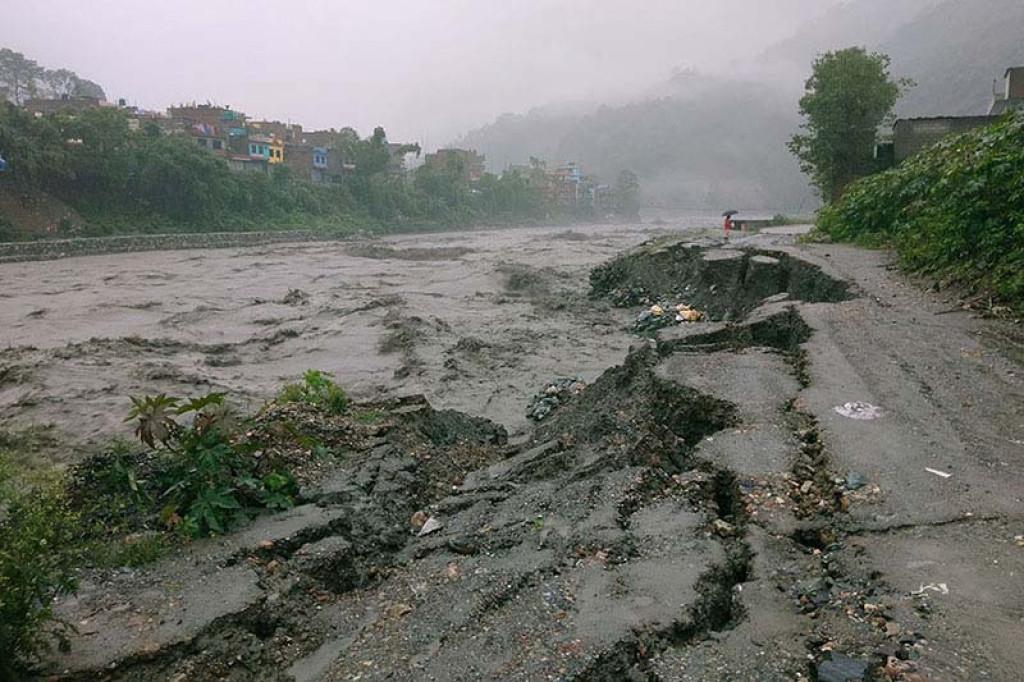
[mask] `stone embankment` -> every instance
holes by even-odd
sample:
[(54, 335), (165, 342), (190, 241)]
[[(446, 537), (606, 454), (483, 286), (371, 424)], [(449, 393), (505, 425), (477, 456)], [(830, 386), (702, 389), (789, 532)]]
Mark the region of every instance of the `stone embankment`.
[(315, 230), (193, 233), (173, 234), (133, 235), (20, 242), (0, 243), (0, 263), (9, 262), (51, 260), (69, 257), (145, 251), (191, 249), (231, 248), (272, 244), (341, 240), (350, 236), (344, 233)]

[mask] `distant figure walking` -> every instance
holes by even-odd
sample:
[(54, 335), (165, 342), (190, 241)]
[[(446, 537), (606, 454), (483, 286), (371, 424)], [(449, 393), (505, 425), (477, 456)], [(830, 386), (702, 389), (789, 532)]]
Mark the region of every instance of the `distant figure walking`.
[(732, 216), (738, 213), (738, 211), (730, 209), (723, 213), (724, 219), (724, 232), (725, 240), (728, 241), (730, 236), (730, 232), (733, 226)]

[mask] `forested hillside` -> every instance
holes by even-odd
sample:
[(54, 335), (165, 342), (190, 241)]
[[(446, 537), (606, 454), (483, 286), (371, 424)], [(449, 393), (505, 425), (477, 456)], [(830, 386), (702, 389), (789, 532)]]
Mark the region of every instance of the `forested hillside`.
[(597, 107), (587, 115), (552, 113), (552, 109), (537, 109), (525, 115), (507, 115), (464, 136), (458, 143), (484, 152), (493, 171), (535, 156), (559, 161), (574, 160), (602, 175), (609, 168), (630, 168), (640, 176), (648, 204), (713, 209), (727, 204), (750, 208), (801, 209), (813, 205), (812, 193), (786, 149), (786, 141), (799, 125), (796, 103), (816, 53), (857, 44), (892, 55), (894, 75), (910, 77), (918, 83), (896, 107), (900, 116), (953, 115), (985, 112), (991, 99), (993, 79), (1001, 78), (1005, 67), (1024, 63), (1024, 0), (852, 0), (795, 29), (792, 37), (765, 50), (758, 62), (733, 80), (714, 79), (687, 72), (651, 88), (668, 96), (612, 107)]
[(524, 115), (506, 115), (487, 126), (467, 134), (456, 143), (485, 153), (491, 171), (499, 171), (507, 165), (526, 163), (531, 156), (552, 160), (577, 161), (600, 177), (611, 177), (624, 167), (637, 173), (642, 179), (645, 197), (656, 204), (680, 207), (701, 207), (735, 203), (746, 207), (791, 208), (809, 204), (810, 194), (783, 142), (798, 123), (793, 102), (770, 87), (748, 83), (725, 83), (691, 74), (681, 74), (664, 86), (677, 94), (616, 107), (601, 107), (586, 115), (555, 114), (541, 108)]
[(897, 107), (901, 116), (961, 115), (986, 113), (992, 98), (993, 80), (997, 80), (1000, 88), (1005, 67), (1024, 65), (1024, 0), (944, 0), (900, 28), (879, 47), (891, 55), (896, 74), (912, 77), (918, 84)]

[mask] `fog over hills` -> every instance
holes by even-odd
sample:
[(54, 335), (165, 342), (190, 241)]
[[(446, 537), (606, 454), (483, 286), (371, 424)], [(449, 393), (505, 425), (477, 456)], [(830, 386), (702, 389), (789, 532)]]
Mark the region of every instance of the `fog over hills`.
[(858, 44), (892, 55), (894, 74), (913, 78), (918, 83), (897, 106), (899, 116), (983, 114), (991, 98), (993, 80), (1000, 78), (1006, 66), (1024, 63), (1024, 3), (1019, 0), (854, 0), (833, 7), (794, 30), (791, 36), (765, 50), (750, 63), (737, 62), (726, 76), (679, 70), (663, 82), (650, 84), (646, 96), (630, 103), (594, 105), (588, 113), (574, 113), (549, 106), (504, 116), (461, 137), (456, 143), (483, 151), (492, 170), (499, 171), (509, 164), (526, 163), (531, 155), (555, 161), (575, 160), (607, 180), (624, 167), (640, 175), (648, 203), (674, 207), (715, 208), (728, 204), (757, 209), (810, 209), (816, 201), (784, 144), (798, 126), (797, 102), (815, 54)]

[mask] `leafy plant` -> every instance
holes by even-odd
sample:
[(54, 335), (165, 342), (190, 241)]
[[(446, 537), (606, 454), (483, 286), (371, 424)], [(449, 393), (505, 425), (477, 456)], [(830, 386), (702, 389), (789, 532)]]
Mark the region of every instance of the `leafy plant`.
[[(291, 475), (287, 473), (258, 474), (256, 461), (250, 455), (258, 445), (246, 442), (239, 430), (240, 421), (225, 402), (225, 394), (216, 392), (186, 400), (162, 395), (132, 399), (132, 407), (128, 419), (137, 421), (136, 434), (144, 444), (158, 449), (160, 460), (152, 479), (153, 498), (162, 506), (158, 515), (165, 526), (177, 529), (189, 536), (224, 533), (231, 526), (247, 517), (247, 510), (253, 507), (280, 509), (291, 507), (297, 489)], [(135, 481), (129, 476), (126, 481), (131, 485)], [(178, 421), (191, 416), (191, 422)]]
[(6, 460), (0, 460), (0, 584), (0, 677), (13, 678), (12, 666), (28, 664), (46, 647), (48, 635), (62, 635), (67, 626), (56, 618), (53, 609), (54, 598), (72, 593), (78, 588), (74, 570), (76, 561), (70, 549), (77, 537), (77, 516), (68, 506), (59, 480), (49, 479), (29, 486), (23, 481), (13, 484)]
[(864, 244), (893, 244), (904, 268), (988, 292), (997, 298), (1015, 305), (1024, 305), (1024, 173), (1024, 111), (1008, 115), (997, 124), (960, 135), (952, 136), (910, 158), (892, 170), (863, 179), (851, 186), (840, 202), (821, 211), (817, 228), (834, 239), (854, 241)]
[(156, 442), (166, 444), (173, 432), (178, 426), (172, 415), (177, 414), (179, 400), (162, 394), (155, 396), (146, 396), (142, 398), (131, 397), (132, 407), (125, 421), (136, 421), (137, 425), (135, 433), (140, 440), (151, 447), (155, 447)]
[(331, 414), (337, 415), (345, 413), (348, 407), (349, 400), (343, 388), (334, 382), (330, 375), (318, 370), (307, 370), (304, 375), (302, 383), (291, 383), (284, 386), (278, 396), (279, 401), (285, 403), (305, 403), (319, 407)]

